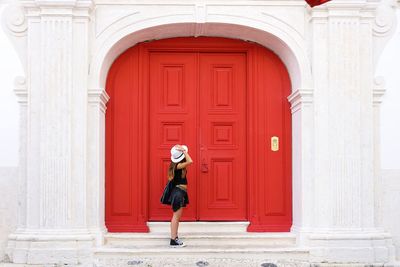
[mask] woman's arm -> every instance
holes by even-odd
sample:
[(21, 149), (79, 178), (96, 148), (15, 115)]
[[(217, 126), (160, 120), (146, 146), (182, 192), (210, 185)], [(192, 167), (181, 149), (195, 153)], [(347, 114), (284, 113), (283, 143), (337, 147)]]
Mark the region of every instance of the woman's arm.
[(180, 163), (177, 165), (177, 169), (183, 169), (192, 164), (193, 162), (193, 161), (188, 153), (189, 152), (183, 151), (184, 155), (185, 153), (186, 162)]
[(182, 148), (177, 148), (180, 150), (184, 153), (186, 161), (182, 163), (180, 163), (177, 165), (177, 169), (183, 169), (192, 164), (193, 162), (193, 161), (188, 152)]

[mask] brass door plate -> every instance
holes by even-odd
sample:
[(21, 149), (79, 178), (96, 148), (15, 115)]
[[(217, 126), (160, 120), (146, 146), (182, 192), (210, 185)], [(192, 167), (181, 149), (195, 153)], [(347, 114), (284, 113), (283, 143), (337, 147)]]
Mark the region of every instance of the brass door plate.
[(271, 137), (271, 150), (275, 152), (278, 151), (279, 151), (279, 137), (275, 136)]

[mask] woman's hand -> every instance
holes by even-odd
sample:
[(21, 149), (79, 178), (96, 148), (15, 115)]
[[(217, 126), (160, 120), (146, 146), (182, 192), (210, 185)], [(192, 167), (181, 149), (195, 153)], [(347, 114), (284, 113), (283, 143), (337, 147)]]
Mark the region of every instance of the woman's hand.
[(188, 152), (188, 150), (186, 146), (180, 145), (176, 145), (175, 148), (179, 151), (183, 152), (185, 156), (186, 161), (177, 165), (177, 169), (181, 169), (185, 168), (193, 163), (193, 161), (190, 156)]
[(184, 146), (180, 145), (175, 145), (175, 148), (179, 151), (183, 152), (187, 152), (186, 148)]
[(184, 150), (182, 146), (180, 145), (175, 145), (176, 150), (183, 152)]

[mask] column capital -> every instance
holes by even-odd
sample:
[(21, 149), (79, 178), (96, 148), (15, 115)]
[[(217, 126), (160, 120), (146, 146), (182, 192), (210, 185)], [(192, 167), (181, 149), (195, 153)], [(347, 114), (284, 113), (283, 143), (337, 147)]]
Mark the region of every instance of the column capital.
[(386, 91), (386, 84), (384, 78), (381, 76), (377, 76), (379, 77), (375, 77), (374, 81), (373, 92), (373, 104), (375, 105), (379, 105), (382, 103), (382, 99)]
[(288, 96), (287, 100), (291, 103), (291, 107), (292, 113), (294, 113), (302, 108), (302, 104), (311, 104), (313, 101), (313, 91), (314, 90), (306, 88), (308, 89), (303, 88), (305, 89), (298, 89), (293, 92), (292, 93), (292, 94)]
[(104, 89), (89, 89), (88, 92), (88, 102), (92, 104), (98, 104), (102, 112), (105, 113), (106, 109), (106, 105), (108, 101), (110, 98), (107, 93)]

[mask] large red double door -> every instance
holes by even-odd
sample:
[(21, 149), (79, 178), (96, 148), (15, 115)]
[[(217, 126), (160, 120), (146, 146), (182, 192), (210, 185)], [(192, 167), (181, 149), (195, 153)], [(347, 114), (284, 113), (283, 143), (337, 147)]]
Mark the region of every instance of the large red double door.
[(156, 52), (150, 54), (150, 126), (152, 130), (150, 134), (150, 158), (151, 166), (149, 175), (150, 181), (149, 220), (168, 220), (171, 216), (170, 207), (159, 205), (160, 188), (165, 185), (167, 169), (170, 161), (169, 156), (170, 148), (175, 144), (187, 144), (195, 163), (188, 168), (188, 175), (190, 203), (184, 214), (184, 220), (247, 220), (246, 189), (246, 112), (246, 79), (247, 75), (246, 62), (246, 55), (242, 53), (218, 53)]
[(287, 97), (290, 93), (289, 77), (283, 64), (275, 54), (260, 45), (230, 39), (201, 37), (197, 38), (175, 38), (138, 44), (126, 51), (113, 63), (107, 78), (107, 91), (110, 97), (106, 114), (106, 226), (110, 232), (135, 232), (148, 231), (147, 222), (171, 220), (171, 208), (160, 204), (160, 197), (167, 180), (167, 170), (170, 160), (170, 148), (175, 144), (187, 144), (194, 163), (188, 169), (188, 190), (190, 202), (184, 213), (184, 220), (195, 221), (250, 221), (249, 231), (289, 231), (292, 223), (291, 182), (291, 116)]

